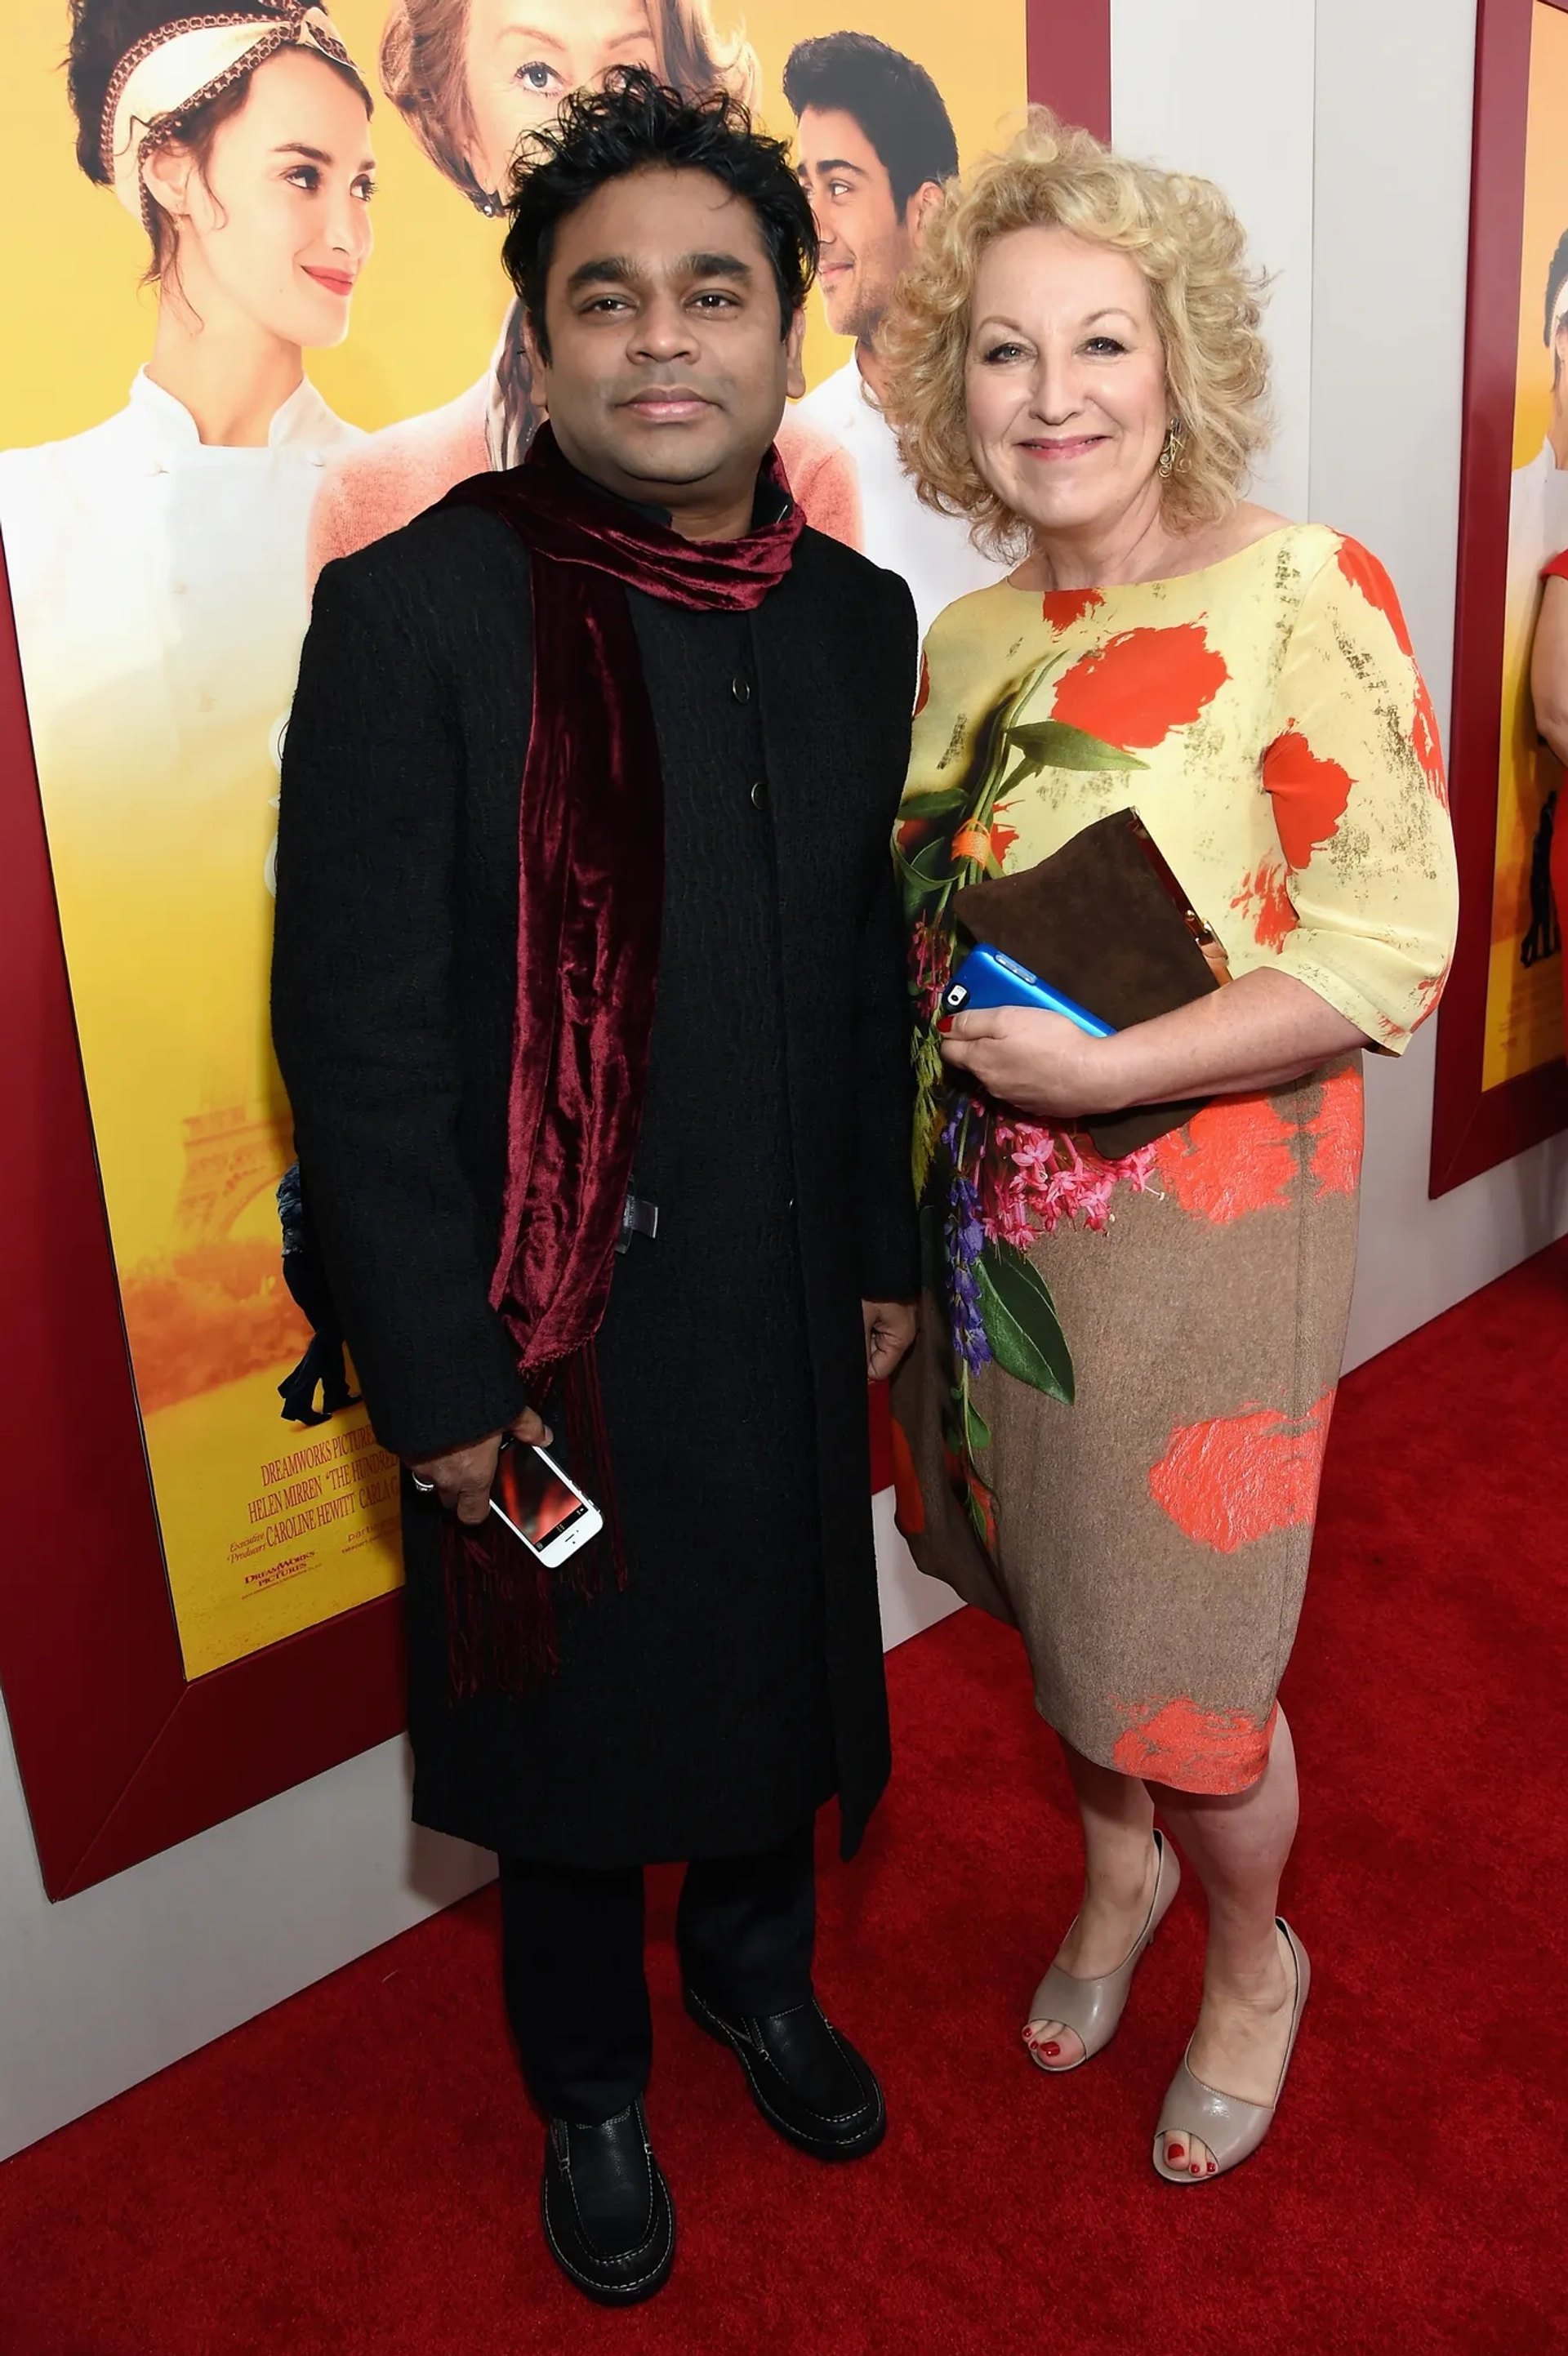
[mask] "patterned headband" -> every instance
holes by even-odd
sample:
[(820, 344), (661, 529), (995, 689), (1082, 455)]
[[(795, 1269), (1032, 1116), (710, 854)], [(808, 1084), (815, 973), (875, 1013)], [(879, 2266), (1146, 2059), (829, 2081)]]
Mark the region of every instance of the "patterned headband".
[(146, 226), (150, 220), (143, 168), (153, 149), (177, 131), (183, 118), (255, 70), (269, 57), (289, 45), (306, 47), (355, 71), (345, 44), (323, 9), (306, 0), (271, 0), (267, 16), (219, 13), (179, 18), (155, 30), (134, 45), (119, 62), (106, 92), (101, 135), (101, 158), (123, 206)]

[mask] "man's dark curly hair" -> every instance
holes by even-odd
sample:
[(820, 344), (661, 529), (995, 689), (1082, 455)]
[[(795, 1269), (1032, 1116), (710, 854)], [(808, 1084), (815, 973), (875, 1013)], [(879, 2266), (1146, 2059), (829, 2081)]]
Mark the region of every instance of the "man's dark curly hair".
[(772, 266), (780, 303), (781, 337), (804, 303), (817, 269), (817, 238), (811, 207), (789, 162), (788, 144), (759, 134), (742, 102), (720, 91), (690, 98), (661, 83), (643, 66), (612, 69), (600, 89), (580, 91), (566, 100), (554, 124), (525, 135), (515, 155), (503, 261), (546, 361), (549, 355), (544, 316), (547, 281), (560, 224), (608, 181), (648, 168), (704, 170), (753, 208)]

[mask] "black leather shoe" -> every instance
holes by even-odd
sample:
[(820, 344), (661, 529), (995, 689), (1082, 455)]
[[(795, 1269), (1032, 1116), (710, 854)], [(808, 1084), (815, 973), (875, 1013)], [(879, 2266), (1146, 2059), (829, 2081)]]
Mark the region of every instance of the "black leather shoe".
[(628, 2306), (651, 2297), (670, 2276), (675, 2247), (674, 2211), (667, 2184), (651, 2150), (641, 2100), (603, 2124), (583, 2127), (556, 2118), (550, 2120), (542, 2194), (543, 2230), (552, 2254), (567, 2276), (592, 2299), (606, 2305)]
[(825, 2019), (815, 2000), (768, 2017), (736, 2017), (720, 2012), (688, 1986), (683, 1995), (688, 2014), (708, 2034), (730, 2048), (740, 2062), (758, 2109), (776, 2131), (800, 2148), (823, 2160), (849, 2160), (869, 2154), (884, 2137), (886, 2121), (883, 2094), (874, 2072), (850, 2043)]

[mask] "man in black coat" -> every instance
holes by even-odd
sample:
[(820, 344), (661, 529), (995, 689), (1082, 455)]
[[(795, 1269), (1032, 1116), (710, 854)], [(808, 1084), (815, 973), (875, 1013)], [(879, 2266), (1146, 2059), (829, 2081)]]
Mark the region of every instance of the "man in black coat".
[[(916, 652), (911, 600), (898, 580), (800, 524), (768, 451), (799, 368), (814, 231), (787, 157), (724, 99), (688, 104), (631, 70), (573, 104), (519, 179), (507, 249), (553, 436), (511, 478), (526, 491), (547, 459), (583, 528), (658, 566), (699, 556), (740, 580), (766, 558), (769, 585), (734, 610), (612, 583), (650, 712), (663, 812), (663, 909), (632, 1192), (658, 1221), (617, 1258), (594, 1347), (625, 1575), (553, 1580), (554, 1667), (523, 1681), (454, 1676), (453, 1538), (484, 1524), (499, 1447), (563, 1427), (559, 1387), (542, 1398), (520, 1371), (519, 1325), (498, 1313), (498, 1256), (519, 1147), (508, 1114), (538, 1023), (584, 1026), (593, 1010), (520, 1000), (520, 893), (525, 938), (537, 880), (519, 860), (541, 731), (594, 719), (534, 655), (563, 574), (478, 486), (322, 574), (286, 744), (280, 822), (273, 1023), (325, 1260), (378, 1438), (406, 1463), (403, 1516), (415, 1819), (500, 1853), (504, 1988), (528, 2086), (549, 2120), (542, 2209), (553, 2254), (589, 2296), (623, 2304), (660, 2287), (673, 2256), (674, 2218), (643, 2118), (652, 2040), (642, 1956), (643, 1865), (686, 1859), (678, 1936), (688, 2010), (736, 2055), (768, 2124), (822, 2159), (860, 2157), (882, 2137), (884, 2101), (872, 2070), (822, 2017), (812, 1994), (814, 1812), (836, 1792), (850, 1855), (886, 1781), (888, 1745), (869, 1493), (865, 1379), (886, 1375), (912, 1337), (918, 1261), (908, 1173), (908, 1012), (888, 836), (905, 771)], [(563, 1222), (546, 1215), (517, 1243), (522, 1288)]]

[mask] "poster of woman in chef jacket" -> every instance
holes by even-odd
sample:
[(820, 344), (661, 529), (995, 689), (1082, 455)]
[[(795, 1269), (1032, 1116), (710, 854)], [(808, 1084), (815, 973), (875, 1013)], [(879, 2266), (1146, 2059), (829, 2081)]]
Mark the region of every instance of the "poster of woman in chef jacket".
[[(1025, 0), (1000, 0), (979, 19), (942, 0), (867, 0), (851, 11), (787, 0), (330, 0), (330, 11), (293, 0), (8, 0), (0, 16), (0, 197), (6, 218), (48, 220), (48, 236), (16, 240), (8, 260), (9, 366), (0, 376), (0, 523), (97, 1151), (173, 1603), (188, 1676), (198, 1676), (383, 1593), (399, 1580), (396, 1466), (375, 1444), (319, 1280), (266, 1023), (278, 758), (316, 572), (426, 507), (466, 473), (516, 461), (536, 421), (499, 272), (502, 198), (510, 143), (617, 62), (648, 62), (691, 91), (721, 83), (754, 103), (766, 128), (794, 137), (785, 67), (800, 45), (854, 26), (929, 71), (967, 160), (1026, 96)], [(860, 541), (859, 475), (835, 434), (799, 413), (779, 437), (798, 498), (819, 528)], [(857, 348), (812, 298), (806, 350), (809, 383), (840, 373)]]
[(66, 74), (79, 167), (99, 194), (123, 268), (151, 284), (148, 350), (122, 406), (87, 430), (0, 455), (0, 523), (72, 992), (134, 1375), (187, 1675), (196, 1676), (397, 1581), (395, 1468), (374, 1446), (340, 1359), (320, 1361), (280, 1251), (278, 1188), (292, 1158), (288, 1115), (267, 1040), (268, 863), (281, 740), (307, 614), (304, 555), (309, 512), (327, 463), (360, 435), (308, 380), (305, 357), (343, 341), (371, 251), (375, 167), (370, 87), (321, 10), (243, 1), (197, 20), (178, 0), (78, 0)]

